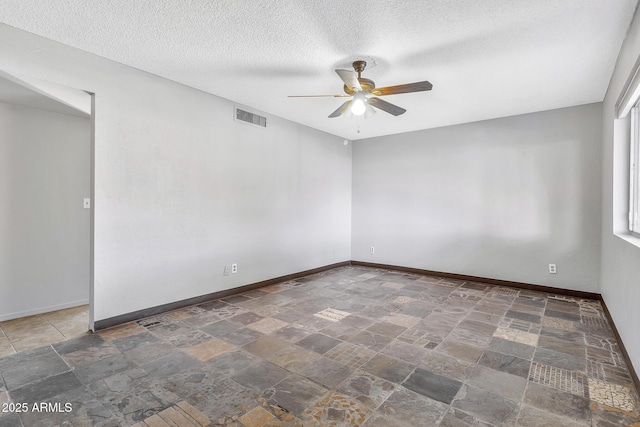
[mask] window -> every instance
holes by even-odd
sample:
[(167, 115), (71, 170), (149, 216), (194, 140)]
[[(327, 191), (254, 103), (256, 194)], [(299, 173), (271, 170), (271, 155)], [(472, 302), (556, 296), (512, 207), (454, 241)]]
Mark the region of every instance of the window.
[(629, 230), (634, 233), (640, 234), (640, 153), (640, 107), (637, 102), (630, 112), (630, 164), (629, 219)]

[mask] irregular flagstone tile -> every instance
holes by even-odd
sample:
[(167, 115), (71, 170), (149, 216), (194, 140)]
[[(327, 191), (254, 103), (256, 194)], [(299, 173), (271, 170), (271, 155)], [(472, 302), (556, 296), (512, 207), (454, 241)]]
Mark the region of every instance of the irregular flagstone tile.
[(320, 425), (329, 425), (337, 423), (357, 426), (363, 424), (365, 420), (372, 410), (347, 396), (336, 393), (331, 393), (323, 399), (317, 402), (313, 407), (309, 408), (305, 411), (305, 420), (311, 423), (320, 423)]
[(502, 397), (488, 391), (469, 385), (464, 385), (452, 405), (452, 407), (460, 410), (488, 423), (495, 425), (508, 425), (514, 423), (518, 414), (519, 408), (518, 403)]
[(193, 306), (188, 307), (173, 311), (167, 314), (176, 319), (180, 320), (190, 318), (199, 315), (203, 314), (207, 311), (201, 307)]
[(404, 288), (405, 285), (400, 283), (392, 282), (385, 282), (380, 285), (383, 287), (391, 289), (400, 289)]
[(351, 373), (354, 369), (348, 366), (325, 357), (320, 357), (320, 358), (304, 367), (301, 372), (302, 375), (327, 388), (334, 388)]
[(449, 406), (439, 402), (428, 398), (404, 388), (400, 387), (386, 400), (370, 418), (367, 422), (367, 427), (387, 427), (391, 426), (398, 427), (411, 427), (436, 425), (439, 420), (443, 417)]
[(274, 415), (267, 411), (261, 407), (255, 407), (237, 419), (245, 426), (248, 427), (263, 427), (266, 423), (274, 418)]
[(547, 411), (542, 410), (526, 405), (522, 405), (520, 411), (517, 421), (517, 426), (528, 427), (554, 427), (558, 426), (573, 427), (587, 427), (588, 425), (571, 419), (552, 414)]
[(589, 405), (590, 403), (588, 399), (557, 390), (541, 385), (530, 382), (527, 387), (523, 403), (544, 411), (550, 412), (557, 415), (566, 417), (579, 422), (591, 422), (591, 417)]

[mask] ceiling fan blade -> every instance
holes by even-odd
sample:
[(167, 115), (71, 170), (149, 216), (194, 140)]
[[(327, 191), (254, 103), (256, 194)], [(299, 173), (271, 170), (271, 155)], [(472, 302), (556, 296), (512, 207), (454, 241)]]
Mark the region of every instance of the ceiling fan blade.
[(294, 98), (311, 97), (350, 97), (350, 95), (344, 94), (337, 94), (335, 95), (299, 95), (287, 96), (290, 97)]
[(370, 102), (366, 102), (365, 105), (366, 109), (364, 115), (365, 119), (367, 119), (371, 117), (376, 114), (376, 110), (368, 103)]
[(423, 91), (427, 91), (431, 90), (433, 86), (429, 81), (425, 81), (413, 83), (386, 87), (372, 89), (371, 92), (373, 95), (380, 96), (407, 93), (418, 92)]
[(398, 116), (406, 112), (406, 110), (400, 107), (393, 104), (387, 102), (379, 98), (373, 97), (369, 99), (368, 103), (374, 107), (378, 108), (382, 110), (395, 116)]
[(336, 69), (335, 71), (343, 81), (347, 87), (354, 89), (361, 92), (362, 88), (357, 78), (356, 73), (352, 70)]
[(328, 116), (329, 118), (333, 118), (338, 117), (346, 112), (350, 108), (352, 101), (353, 100), (349, 100), (349, 101), (344, 102), (341, 106)]

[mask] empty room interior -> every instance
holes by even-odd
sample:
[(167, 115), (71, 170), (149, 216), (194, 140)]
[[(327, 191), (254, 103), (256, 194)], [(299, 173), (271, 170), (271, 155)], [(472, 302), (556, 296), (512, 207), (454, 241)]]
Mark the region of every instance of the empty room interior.
[(640, 106), (640, 19), (637, 0), (494, 1), (240, 1), (85, 2), (0, 1), (0, 427), (311, 426), (415, 427), (420, 426), (640, 426)]

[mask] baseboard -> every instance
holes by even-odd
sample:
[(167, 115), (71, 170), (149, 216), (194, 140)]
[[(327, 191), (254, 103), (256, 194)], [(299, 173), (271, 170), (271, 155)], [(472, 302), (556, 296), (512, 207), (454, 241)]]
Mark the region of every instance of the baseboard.
[(449, 278), (466, 281), (471, 281), (509, 287), (529, 290), (568, 296), (579, 298), (588, 299), (600, 300), (601, 296), (597, 293), (559, 288), (547, 286), (523, 283), (497, 279), (467, 275), (427, 270), (410, 267), (399, 266), (366, 262), (353, 260), (352, 259), (351, 264), (361, 266), (393, 270), (422, 275), (428, 275)]
[(605, 314), (614, 334), (614, 336), (619, 346), (626, 364), (629, 370), (630, 375), (633, 383), (637, 392), (640, 393), (640, 380), (622, 340), (620, 335), (611, 315), (607, 306), (601, 295), (599, 300), (603, 308)]
[(49, 306), (32, 309), (19, 312), (9, 313), (11, 314), (0, 315), (0, 321), (4, 321), (31, 316), (35, 315), (42, 314), (65, 309), (89, 304), (89, 300), (87, 299)]
[(94, 331), (98, 331), (147, 317), (171, 311), (217, 299), (275, 284), (281, 282), (292, 280), (331, 269), (351, 265), (351, 261), (346, 261), (337, 263), (300, 272), (274, 278), (242, 286), (199, 296), (162, 305), (148, 308), (100, 320), (94, 321)]

